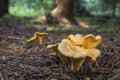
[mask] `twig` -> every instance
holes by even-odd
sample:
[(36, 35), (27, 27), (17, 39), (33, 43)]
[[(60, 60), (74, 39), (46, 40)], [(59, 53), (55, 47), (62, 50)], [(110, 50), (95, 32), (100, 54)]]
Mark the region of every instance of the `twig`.
[(120, 38), (120, 35), (114, 32), (114, 34)]
[(1, 72), (0, 73), (0, 80), (4, 80)]
[(21, 38), (12, 36), (8, 36), (8, 39), (20, 40), (23, 40)]

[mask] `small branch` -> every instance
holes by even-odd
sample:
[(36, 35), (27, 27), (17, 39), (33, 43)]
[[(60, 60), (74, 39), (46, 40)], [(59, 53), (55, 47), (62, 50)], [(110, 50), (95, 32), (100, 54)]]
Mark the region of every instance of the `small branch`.
[(4, 80), (1, 72), (0, 73), (0, 80)]
[(8, 39), (20, 40), (21, 40), (21, 38), (12, 36), (8, 36)]

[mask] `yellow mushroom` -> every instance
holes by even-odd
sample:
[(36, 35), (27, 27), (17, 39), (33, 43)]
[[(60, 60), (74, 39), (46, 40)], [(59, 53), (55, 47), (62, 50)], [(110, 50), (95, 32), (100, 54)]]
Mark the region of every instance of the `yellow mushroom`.
[(67, 58), (68, 57), (71, 61), (70, 60), (71, 64), (71, 70), (74, 72), (79, 71), (79, 70), (84, 62), (85, 60), (86, 55), (87, 57), (88, 51), (82, 47), (78, 46), (74, 46), (70, 40), (64, 39), (65, 40), (61, 40), (63, 41), (59, 44), (58, 49), (62, 55), (63, 55)]
[[(98, 36), (95, 37), (95, 36), (91, 34), (84, 36), (81, 34), (77, 34), (75, 35), (70, 35), (66, 38), (68, 39), (63, 39), (60, 44), (59, 42), (57, 45), (52, 45), (51, 48), (52, 49), (58, 53), (60, 55), (58, 55), (63, 63), (70, 62), (71, 66), (71, 70), (74, 72), (75, 72), (79, 71), (86, 58), (87, 57), (88, 57), (95, 61), (96, 59), (100, 54), (100, 50), (96, 49), (95, 47), (101, 43), (102, 43), (102, 37), (98, 35)], [(69, 60), (71, 61), (68, 61)]]
[(32, 43), (36, 45), (41, 44), (42, 44), (43, 38), (49, 34), (47, 33), (43, 33), (35, 32), (33, 37), (27, 40), (27, 43)]

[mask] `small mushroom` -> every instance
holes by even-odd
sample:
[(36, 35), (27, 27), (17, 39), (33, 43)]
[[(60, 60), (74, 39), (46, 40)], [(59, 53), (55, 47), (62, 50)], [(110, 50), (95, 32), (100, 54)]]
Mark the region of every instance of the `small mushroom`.
[(33, 43), (35, 45), (42, 44), (43, 38), (49, 34), (47, 33), (43, 33), (35, 32), (33, 37), (28, 40), (27, 39), (27, 43)]

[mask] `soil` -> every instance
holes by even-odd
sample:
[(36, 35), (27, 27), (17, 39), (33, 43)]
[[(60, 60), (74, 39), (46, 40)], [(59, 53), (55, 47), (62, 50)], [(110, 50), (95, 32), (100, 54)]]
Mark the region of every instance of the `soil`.
[[(34, 28), (26, 28), (25, 26), (17, 24), (17, 27), (12, 25), (12, 26), (5, 23), (0, 23), (1, 28), (0, 33), (0, 80), (120, 80), (120, 30), (109, 33), (101, 31), (102, 32), (92, 31), (54, 31), (38, 30)], [(68, 67), (63, 65), (60, 60), (57, 54), (51, 50), (46, 48), (46, 47), (48, 44), (52, 44), (60, 42), (62, 38), (66, 35), (73, 34), (77, 34), (75, 33), (85, 34), (83, 35), (91, 33), (95, 35), (102, 35), (103, 39), (103, 41), (102, 45), (98, 46), (98, 50), (99, 48), (101, 52), (101, 55), (97, 58), (96, 62), (90, 61), (87, 62), (83, 64), (83, 65), (79, 72), (75, 73), (72, 72)], [(50, 34), (44, 40), (42, 45), (26, 47), (26, 43), (25, 45), (26, 40), (33, 36), (34, 32), (47, 32)]]

